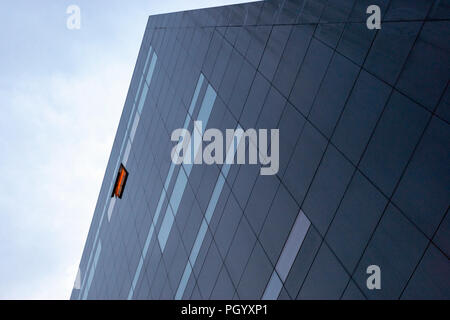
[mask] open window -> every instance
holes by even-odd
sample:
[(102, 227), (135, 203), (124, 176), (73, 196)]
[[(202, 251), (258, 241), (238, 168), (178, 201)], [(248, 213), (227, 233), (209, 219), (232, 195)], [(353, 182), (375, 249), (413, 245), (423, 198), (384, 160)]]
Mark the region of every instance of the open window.
[(118, 172), (113, 190), (111, 197), (122, 198), (122, 197), (125, 187), (128, 175), (128, 173), (122, 163), (119, 168)]

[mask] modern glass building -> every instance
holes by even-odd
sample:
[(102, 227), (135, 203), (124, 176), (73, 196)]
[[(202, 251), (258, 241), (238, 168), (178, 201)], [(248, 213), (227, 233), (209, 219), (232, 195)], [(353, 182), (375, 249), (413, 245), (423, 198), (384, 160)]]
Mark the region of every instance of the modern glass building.
[[(81, 261), (71, 299), (410, 299), (415, 298), (450, 299), (450, 220), (449, 216), (450, 112), (450, 1), (352, 0), (282, 0), (259, 2), (151, 16), (148, 22)], [(203, 129), (279, 129), (279, 168), (274, 175), (262, 175), (260, 169), (265, 164), (174, 164), (171, 159), (173, 131), (181, 127), (193, 133), (195, 120), (202, 121)], [(366, 23), (369, 5), (378, 5), (381, 12), (381, 29), (369, 29)], [(189, 146), (194, 152), (202, 147), (195, 139)], [(233, 150), (224, 148), (224, 157), (235, 157)], [(369, 289), (378, 279), (381, 287)]]

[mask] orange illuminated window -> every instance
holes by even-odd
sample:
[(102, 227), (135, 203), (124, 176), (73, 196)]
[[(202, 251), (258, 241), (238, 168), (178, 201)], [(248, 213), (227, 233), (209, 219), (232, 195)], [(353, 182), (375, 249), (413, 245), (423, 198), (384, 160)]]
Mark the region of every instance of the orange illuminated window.
[(125, 186), (128, 174), (128, 173), (124, 166), (121, 163), (118, 173), (115, 183), (112, 195), (110, 196), (113, 197), (122, 198), (122, 196)]

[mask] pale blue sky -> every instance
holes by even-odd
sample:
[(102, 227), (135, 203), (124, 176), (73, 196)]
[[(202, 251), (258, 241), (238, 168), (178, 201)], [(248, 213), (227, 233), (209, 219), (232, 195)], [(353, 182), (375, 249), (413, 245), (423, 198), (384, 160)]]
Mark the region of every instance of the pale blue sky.
[[(244, 2), (237, 0), (120, 0), (1, 0), (0, 5), (0, 168), (2, 179), (0, 186), (0, 299), (65, 299), (69, 298), (116, 131), (148, 16), (152, 14)], [(67, 7), (72, 4), (78, 5), (81, 10), (81, 30), (67, 30)]]

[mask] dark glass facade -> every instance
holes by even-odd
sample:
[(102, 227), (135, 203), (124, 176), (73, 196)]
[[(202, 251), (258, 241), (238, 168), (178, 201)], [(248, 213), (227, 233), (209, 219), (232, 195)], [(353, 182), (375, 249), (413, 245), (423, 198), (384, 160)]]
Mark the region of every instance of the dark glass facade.
[[(450, 1), (350, 0), (287, 0), (252, 3), (159, 15), (149, 17), (145, 33), (80, 264), (77, 286), (72, 291), (71, 299), (372, 299), (450, 298), (449, 228), (450, 98), (449, 78), (450, 70)], [(276, 175), (260, 175), (260, 165), (249, 164), (176, 165), (171, 162), (171, 133), (179, 127), (193, 131), (193, 120), (202, 120), (204, 128), (280, 129), (279, 169)], [(125, 166), (129, 176), (121, 198), (110, 197), (120, 164)], [(381, 29), (369, 30), (366, 25), (368, 5), (378, 5), (381, 10)], [(378, 265), (381, 273), (381, 289), (367, 289), (367, 267)]]

